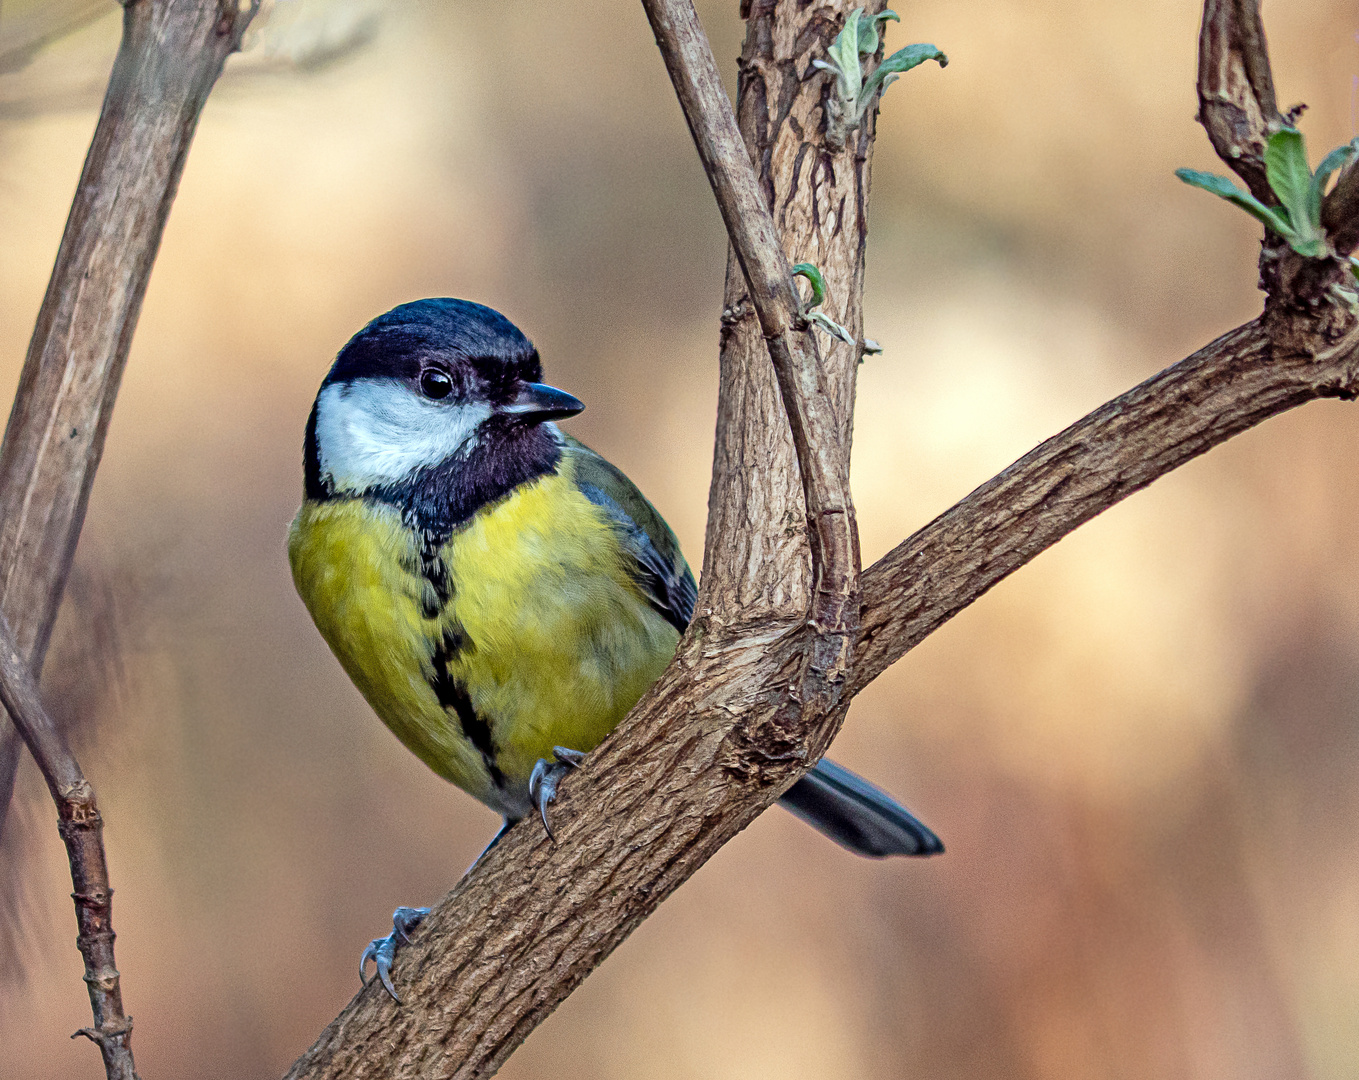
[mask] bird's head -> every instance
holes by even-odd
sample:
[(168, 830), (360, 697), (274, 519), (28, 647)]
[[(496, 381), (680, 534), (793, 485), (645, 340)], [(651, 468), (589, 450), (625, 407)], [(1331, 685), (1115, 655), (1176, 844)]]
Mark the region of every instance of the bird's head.
[(308, 495), (355, 494), (400, 484), (453, 462), (470, 459), (481, 449), (498, 457), (512, 457), (549, 434), (540, 430), (544, 423), (579, 413), (585, 406), (571, 395), (539, 382), (542, 371), (537, 350), (517, 327), (493, 309), (467, 301), (437, 297), (400, 305), (369, 323), (343, 347), (318, 393), (307, 430), (306, 479)]

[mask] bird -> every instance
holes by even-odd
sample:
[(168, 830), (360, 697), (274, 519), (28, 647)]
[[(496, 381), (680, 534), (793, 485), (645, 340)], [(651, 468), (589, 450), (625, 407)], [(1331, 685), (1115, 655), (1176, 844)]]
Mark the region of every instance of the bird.
[[(619, 723), (670, 662), (695, 609), (696, 582), (670, 526), (622, 471), (557, 426), (586, 407), (578, 398), (544, 383), (540, 354), (521, 330), (494, 309), (465, 299), (429, 298), (399, 305), (368, 323), (339, 351), (315, 398), (304, 433), (303, 500), (288, 534), (288, 554), (296, 589), (328, 646), (382, 722), (428, 767), (500, 814), (505, 822), (491, 846), (515, 823), (537, 811), (550, 835), (548, 809), (560, 780)], [(938, 837), (892, 797), (849, 770), (823, 759), (782, 796), (782, 804), (842, 846), (864, 856), (931, 855), (944, 850)], [(371, 960), (390, 994), (392, 958), (428, 909), (402, 907), (394, 915), (392, 933), (365, 948), (359, 975)]]

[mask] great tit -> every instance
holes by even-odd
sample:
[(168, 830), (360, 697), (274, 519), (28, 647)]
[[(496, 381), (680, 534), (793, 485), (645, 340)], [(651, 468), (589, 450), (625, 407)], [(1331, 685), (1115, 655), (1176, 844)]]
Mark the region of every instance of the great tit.
[[(665, 668), (693, 614), (696, 584), (674, 535), (660, 514), (621, 471), (555, 425), (585, 408), (579, 399), (543, 383), (539, 352), (516, 326), (488, 306), (438, 297), (404, 304), (368, 323), (340, 351), (315, 400), (304, 434), (304, 501), (290, 529), (288, 551), (296, 587), (322, 635), (377, 715), (430, 768), (504, 816), (505, 828), (537, 809), (544, 819), (560, 775), (612, 731)], [(937, 836), (889, 796), (850, 771), (824, 760), (783, 795), (783, 804), (839, 844), (864, 856), (929, 855), (944, 850)], [(400, 909), (391, 935), (365, 950), (390, 991), (389, 967), (398, 941), (419, 921), (422, 909)]]

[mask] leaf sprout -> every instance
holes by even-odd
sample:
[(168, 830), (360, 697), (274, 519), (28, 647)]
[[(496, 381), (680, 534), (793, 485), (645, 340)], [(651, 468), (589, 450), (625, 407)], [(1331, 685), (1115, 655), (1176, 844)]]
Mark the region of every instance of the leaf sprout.
[[(802, 276), (810, 283), (812, 292), (811, 298), (802, 308), (801, 313), (808, 322), (818, 327), (830, 336), (839, 340), (853, 347), (858, 344), (852, 334), (843, 326), (823, 312), (810, 310), (821, 305), (827, 296), (824, 277), (816, 266), (810, 263), (799, 263), (791, 269), (794, 277)], [(864, 342), (863, 353), (880, 353), (881, 349), (876, 342)], [(799, 304), (803, 303), (799, 295)]]
[(900, 22), (897, 14), (889, 9), (873, 16), (865, 15), (862, 8), (857, 8), (847, 17), (844, 27), (827, 50), (828, 60), (812, 60), (812, 66), (835, 74), (835, 89), (828, 99), (826, 140), (832, 146), (843, 147), (850, 132), (859, 127), (877, 95), (904, 73), (928, 60), (936, 60), (942, 68), (948, 64), (947, 56), (931, 44), (913, 44), (885, 58), (865, 79), (861, 65), (861, 56), (873, 56), (879, 48), (883, 24), (889, 20)]
[(1326, 186), (1333, 173), (1349, 164), (1359, 152), (1359, 138), (1333, 150), (1322, 161), (1314, 174), (1309, 167), (1303, 136), (1298, 130), (1287, 126), (1270, 135), (1264, 155), (1266, 179), (1282, 206), (1267, 206), (1223, 176), (1184, 168), (1176, 170), (1176, 176), (1186, 183), (1210, 192), (1244, 209), (1285, 240), (1296, 253), (1309, 258), (1325, 258), (1334, 254), (1321, 225), (1321, 209)]

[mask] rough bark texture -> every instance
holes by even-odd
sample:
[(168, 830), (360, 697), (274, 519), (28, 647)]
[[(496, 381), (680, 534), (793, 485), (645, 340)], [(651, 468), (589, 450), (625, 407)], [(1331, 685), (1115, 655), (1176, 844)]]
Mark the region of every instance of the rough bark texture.
[[(487, 1076), (656, 906), (823, 754), (855, 691), (988, 588), (1108, 506), (1232, 435), (1307, 400), (1359, 394), (1359, 327), (1336, 286), (1351, 284), (1344, 258), (1303, 259), (1270, 239), (1260, 257), (1265, 313), (1051, 438), (860, 575), (847, 472), (858, 348), (810, 337), (787, 270), (791, 261), (816, 263), (831, 289), (825, 309), (859, 340), (873, 114), (840, 150), (827, 146), (823, 124), (830, 77), (814, 69), (853, 5), (845, 0), (747, 0), (738, 107), (733, 117), (689, 0), (643, 0), (733, 240), (723, 318), (720, 402), (706, 559), (697, 615), (672, 665), (624, 723), (565, 783), (554, 810), (555, 844), (532, 821), (513, 830), (434, 911), (395, 965), (400, 1007), (375, 984), (363, 990), (290, 1071), (290, 1077)], [(71, 864), (94, 1026), (109, 1077), (135, 1078), (113, 953), (110, 894), (95, 797), (43, 709), (34, 683), (64, 584), (145, 285), (202, 103), (255, 10), (252, 0), (127, 0), (123, 43), (0, 453), (0, 699), (17, 719), (55, 798)], [(1256, 0), (1206, 0), (1200, 43), (1200, 116), (1221, 156), (1266, 201), (1261, 151), (1280, 120)], [(1348, 169), (1324, 204), (1323, 218), (1339, 257), (1359, 243), (1359, 173)], [(0, 811), (8, 803), (15, 740), (0, 733)]]
[[(1276, 413), (1320, 396), (1351, 398), (1359, 391), (1359, 328), (1333, 288), (1349, 272), (1338, 259), (1303, 260), (1266, 246), (1261, 276), (1271, 291), (1265, 314), (1103, 407), (1039, 447), (897, 548), (862, 576), (862, 624), (852, 667), (839, 695), (807, 706), (800, 674), (819, 632), (805, 617), (816, 601), (798, 456), (782, 404), (807, 390), (777, 383), (766, 345), (779, 331), (749, 298), (750, 259), (729, 259), (717, 441), (706, 558), (698, 614), (670, 669), (621, 726), (564, 785), (554, 811), (555, 845), (532, 822), (514, 829), (435, 910), (396, 964), (399, 1007), (375, 984), (361, 992), (290, 1071), (289, 1077), (489, 1076), (524, 1038), (652, 909), (791, 783), (826, 748), (851, 697), (895, 659), (1013, 570), (1110, 505), (1205, 450)], [(750, 23), (741, 63), (739, 123), (789, 260), (816, 262), (831, 285), (830, 312), (860, 340), (864, 229), (871, 131), (861, 131), (844, 155), (828, 151), (820, 134), (825, 80), (807, 67), (833, 37), (848, 5), (758, 2), (743, 9)], [(1200, 104), (1208, 116), (1222, 104), (1221, 86), (1241, 82), (1269, 102), (1230, 121), (1232, 146), (1263, 146), (1274, 100), (1255, 5), (1207, 2)], [(841, 452), (847, 452), (857, 355), (840, 345), (826, 350), (823, 388), (835, 410)], [(658, 38), (673, 72), (684, 43), (658, 26)], [(1342, 218), (1340, 189), (1327, 210)], [(705, 135), (689, 114), (701, 151)], [(649, 10), (678, 5), (646, 0)]]
[[(830, 291), (822, 308), (861, 342), (863, 335), (862, 297), (874, 111), (837, 154), (824, 144), (824, 103), (831, 77), (809, 66), (822, 57), (851, 5), (747, 4), (748, 31), (740, 60), (737, 118), (789, 262), (812, 262), (822, 271)], [(811, 603), (812, 571), (805, 527), (806, 513), (796, 456), (775, 376), (740, 266), (733, 255), (728, 261), (722, 326), (719, 410), (699, 611), (731, 622), (802, 614)], [(819, 339), (828, 396), (838, 421), (840, 441), (847, 455), (851, 442), (858, 349), (823, 336)]]
[[(16, 644), (36, 674), (40, 672), (76, 545), (141, 303), (201, 110), (228, 56), (237, 46), (260, 0), (126, 0), (121, 45), (24, 366), (0, 454), (0, 611), (9, 620)], [(0, 716), (0, 831), (9, 805), (21, 746), (10, 721)]]
[[(803, 528), (811, 558), (812, 596), (803, 609), (811, 636), (794, 691), (805, 715), (824, 716), (836, 708), (852, 657), (858, 628), (860, 559), (857, 524), (850, 490), (848, 435), (830, 388), (829, 372), (835, 367), (822, 361), (793, 281), (791, 264), (770, 209), (779, 204), (778, 184), (769, 199), (754, 169), (691, 0), (642, 0), (732, 241), (732, 255), (740, 266), (777, 384), (795, 454), (804, 506)], [(714, 613), (733, 595), (731, 562), (718, 569), (719, 557), (703, 585), (704, 606)], [(798, 178), (796, 170), (787, 178), (795, 195)], [(769, 427), (768, 416), (757, 418), (763, 430)], [(727, 613), (740, 620), (746, 614), (739, 610)]]
[(1198, 75), (1199, 118), (1220, 158), (1242, 178), (1256, 198), (1270, 206), (1278, 202), (1266, 179), (1263, 155), (1268, 136), (1282, 122), (1278, 111), (1263, 26), (1259, 10), (1259, 0), (1206, 0), (1200, 29)]
[[(801, 733), (787, 727), (786, 698), (805, 643), (799, 620), (772, 620), (725, 635), (709, 624), (687, 639), (676, 662), (620, 729), (569, 782), (554, 810), (555, 846), (532, 824), (517, 828), (440, 904), (398, 964), (397, 987), (407, 1005), (398, 1007), (378, 987), (362, 991), (288, 1076), (488, 1076), (540, 1020), (663, 899), (780, 792), (805, 760)], [(1268, 417), (1319, 397), (1353, 398), (1359, 391), (1359, 330), (1336, 309), (1335, 339), (1310, 355), (1283, 351), (1265, 335), (1263, 319), (1242, 327), (1100, 409), (1032, 452), (897, 548), (864, 574), (863, 630), (846, 698), (1003, 577), (1103, 510), (1184, 462)]]

